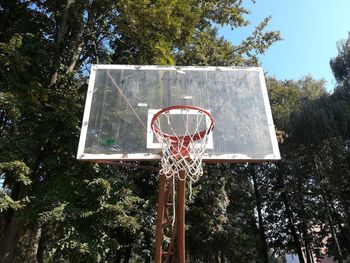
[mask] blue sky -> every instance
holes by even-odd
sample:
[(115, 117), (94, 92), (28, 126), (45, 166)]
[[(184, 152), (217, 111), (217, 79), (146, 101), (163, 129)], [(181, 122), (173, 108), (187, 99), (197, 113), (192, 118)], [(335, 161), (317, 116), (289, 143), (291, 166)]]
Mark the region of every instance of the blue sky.
[(256, 4), (247, 1), (246, 7), (251, 10), (251, 14), (246, 18), (251, 21), (251, 25), (246, 28), (232, 31), (228, 26), (219, 31), (226, 39), (236, 44), (250, 34), (255, 26), (267, 16), (271, 15), (272, 19), (267, 29), (272, 30), (280, 30), (284, 40), (275, 44), (261, 57), (262, 67), (267, 71), (270, 76), (274, 76), (278, 79), (297, 79), (307, 74), (311, 74), (317, 79), (323, 78), (327, 80), (327, 89), (332, 90), (335, 83), (329, 64), (329, 60), (337, 54), (337, 49), (336, 45), (337, 41), (347, 38), (350, 27), (350, 0), (256, 0)]

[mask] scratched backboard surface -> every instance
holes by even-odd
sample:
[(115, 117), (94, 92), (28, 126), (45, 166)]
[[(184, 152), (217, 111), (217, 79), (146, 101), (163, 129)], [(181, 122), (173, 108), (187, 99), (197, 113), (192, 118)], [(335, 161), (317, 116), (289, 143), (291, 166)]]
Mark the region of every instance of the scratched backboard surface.
[(215, 127), (204, 157), (204, 161), (225, 162), (239, 162), (273, 160), (279, 160), (280, 156), (262, 68), (204, 67), (173, 67), (151, 66), (97, 65), (92, 66), (77, 158), (84, 160), (156, 160), (160, 158), (160, 150), (157, 142), (150, 130), (150, 120), (154, 113), (163, 108), (176, 105), (193, 105), (210, 111), (215, 119)]

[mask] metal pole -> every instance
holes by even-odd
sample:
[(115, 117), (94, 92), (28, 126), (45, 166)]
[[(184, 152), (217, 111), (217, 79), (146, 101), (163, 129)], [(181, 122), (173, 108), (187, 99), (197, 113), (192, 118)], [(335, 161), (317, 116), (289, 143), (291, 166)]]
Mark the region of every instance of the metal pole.
[(163, 223), (165, 206), (165, 202), (164, 198), (165, 198), (166, 183), (166, 179), (165, 174), (161, 173), (159, 177), (159, 189), (158, 198), (157, 211), (156, 228), (156, 232), (155, 253), (155, 263), (161, 263), (162, 261), (162, 253), (163, 233)]
[(185, 187), (186, 183), (185, 178), (185, 171), (180, 171), (179, 176), (178, 182), (177, 197), (177, 213), (176, 211), (177, 219), (177, 228), (178, 226), (177, 233), (178, 231), (177, 240), (178, 263), (185, 263), (186, 259), (185, 258)]

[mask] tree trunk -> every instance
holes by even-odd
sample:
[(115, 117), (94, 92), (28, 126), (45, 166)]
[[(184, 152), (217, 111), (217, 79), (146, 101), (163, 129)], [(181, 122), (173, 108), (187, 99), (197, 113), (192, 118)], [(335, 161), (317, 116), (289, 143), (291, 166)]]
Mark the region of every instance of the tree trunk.
[(66, 74), (68, 74), (72, 72), (75, 68), (79, 59), (79, 57), (83, 49), (84, 43), (82, 42), (80, 42), (77, 46), (74, 51), (69, 65), (66, 71)]
[(38, 263), (38, 258), (37, 258), (39, 243), (41, 237), (42, 229), (40, 225), (38, 224), (37, 224), (34, 229), (30, 230), (30, 240), (26, 255), (26, 261), (29, 263)]
[(221, 254), (221, 263), (225, 263), (226, 262), (224, 253), (222, 250), (220, 256)]
[(118, 249), (114, 257), (113, 263), (121, 263), (121, 259), (122, 259), (120, 250)]
[(219, 254), (215, 254), (214, 258), (215, 256), (215, 263), (220, 263), (220, 261)]
[[(44, 236), (46, 235), (41, 234), (38, 247), (37, 256), (37, 262), (39, 263), (43, 263), (44, 261), (44, 253), (45, 249), (44, 242), (46, 237)], [(45, 233), (45, 228), (44, 226), (44, 232), (42, 233)]]
[(12, 263), (14, 258), (17, 245), (19, 238), (21, 234), (22, 225), (19, 219), (20, 218), (17, 218), (15, 214), (14, 214), (7, 225), (5, 225), (3, 236), (3, 238), (0, 244), (0, 262), (3, 263)]
[(56, 43), (56, 48), (54, 56), (54, 58), (55, 56), (53, 73), (52, 73), (49, 85), (51, 86), (57, 82), (59, 65), (61, 61), (60, 48), (62, 42), (63, 42), (66, 31), (67, 26), (69, 9), (71, 5), (76, 1), (74, 0), (67, 0), (66, 3), (65, 10), (64, 8), (63, 16), (58, 33)]
[[(0, 263), (9, 263), (13, 261), (18, 241), (20, 237), (22, 229), (22, 223), (16, 211), (10, 210), (6, 211), (5, 218), (2, 225), (3, 233), (2, 239), (0, 243)], [(23, 198), (25, 194), (25, 185), (19, 182), (13, 187), (11, 197), (14, 200), (19, 200)]]
[(332, 201), (333, 199), (332, 195), (329, 193), (327, 193), (325, 194), (326, 198), (326, 202), (329, 204), (332, 216), (334, 217), (339, 229), (342, 236), (347, 249), (350, 251), (350, 240), (349, 238), (350, 236), (348, 231), (344, 229), (343, 225), (345, 222), (340, 217), (339, 213), (334, 205)]
[(125, 247), (124, 256), (124, 263), (129, 263), (131, 256), (132, 248), (131, 244), (130, 246)]
[(301, 209), (301, 230), (303, 235), (304, 241), (304, 246), (306, 261), (308, 263), (313, 263), (313, 260), (312, 253), (310, 253), (310, 242), (308, 234), (307, 221), (307, 217), (305, 214), (305, 207), (303, 197), (303, 190), (302, 192), (303, 183), (299, 175), (298, 178), (297, 183), (300, 199), (301, 199), (299, 203), (299, 209)]
[(339, 263), (343, 263), (343, 257), (342, 253), (338, 240), (337, 236), (333, 223), (332, 219), (330, 215), (331, 214), (328, 214), (329, 222), (330, 227), (332, 236), (336, 245), (338, 257), (337, 256)]
[(299, 260), (300, 263), (305, 263), (304, 256), (302, 249), (302, 245), (301, 244), (300, 239), (295, 226), (292, 212), (289, 203), (288, 197), (285, 191), (285, 187), (283, 175), (284, 171), (283, 167), (279, 166), (280, 171), (278, 173), (278, 183), (280, 187), (282, 192), (281, 193), (282, 201), (285, 207), (285, 212), (288, 222), (289, 227), (291, 232), (295, 247)]
[(343, 208), (345, 220), (347, 223), (347, 225), (349, 225), (350, 219), (350, 212), (349, 203), (348, 199), (344, 198), (339, 198), (341, 205), (342, 209)]
[(313, 263), (312, 253), (311, 255), (310, 251), (310, 246), (307, 233), (307, 230), (305, 226), (303, 226), (303, 233), (304, 237), (305, 251), (306, 259), (307, 263)]
[(289, 206), (287, 197), (285, 193), (282, 193), (283, 201), (283, 202), (285, 206), (286, 213), (289, 225), (289, 227), (291, 231), (293, 239), (300, 263), (305, 263), (303, 251), (302, 253), (302, 246), (300, 241), (299, 236), (297, 232), (295, 227), (293, 218), (292, 213)]
[(5, 110), (1, 109), (0, 110), (1, 114), (0, 112), (0, 137), (3, 137), (1, 136), (5, 133), (5, 129), (8, 123), (8, 120), (5, 113)]
[(260, 250), (260, 257), (264, 263), (268, 263), (268, 249), (266, 241), (265, 229), (264, 227), (262, 215), (262, 205), (261, 196), (258, 188), (256, 174), (256, 169), (254, 169), (254, 170), (251, 175), (252, 175), (253, 184), (255, 197), (256, 205), (258, 216), (259, 230), (259, 234), (262, 246)]

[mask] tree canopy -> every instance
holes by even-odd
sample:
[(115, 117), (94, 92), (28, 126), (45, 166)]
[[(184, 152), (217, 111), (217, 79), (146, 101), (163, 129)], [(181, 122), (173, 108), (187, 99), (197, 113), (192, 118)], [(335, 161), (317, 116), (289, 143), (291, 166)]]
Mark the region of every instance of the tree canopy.
[[(123, 0), (119, 1), (105, 0), (0, 0), (0, 258), (0, 262), (151, 262), (153, 253), (156, 196), (158, 179), (156, 163), (137, 163), (133, 166), (116, 166), (77, 162), (76, 152), (91, 63), (186, 65), (223, 65), (242, 66), (259, 65), (259, 58), (275, 42), (281, 39), (280, 32), (265, 30), (271, 17), (266, 18), (237, 46), (220, 36), (219, 26), (229, 26), (234, 31), (248, 25), (250, 11), (245, 8), (242, 0), (215, 1), (211, 0)], [(329, 254), (344, 263), (350, 252), (350, 220), (349, 97), (349, 40), (339, 43), (339, 55), (330, 61), (338, 85), (332, 95), (325, 90), (324, 81), (307, 76), (299, 80), (278, 80), (267, 77), (267, 85), (283, 158), (282, 162), (274, 163), (230, 165), (207, 164), (203, 179), (193, 188), (193, 199), (188, 201), (187, 222), (188, 262), (283, 262), (276, 257), (288, 252), (298, 254), (300, 262), (312, 262), (312, 255), (321, 258)]]

